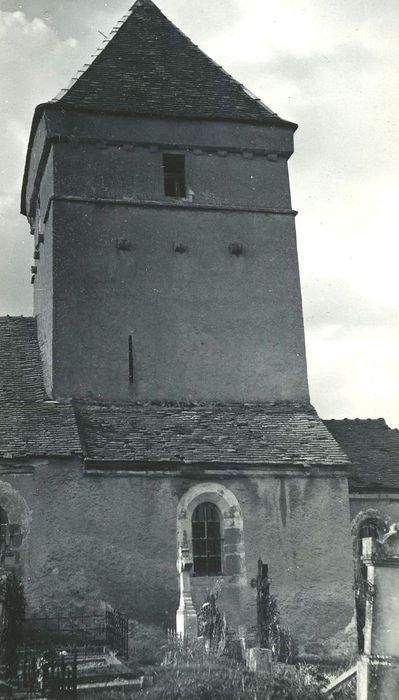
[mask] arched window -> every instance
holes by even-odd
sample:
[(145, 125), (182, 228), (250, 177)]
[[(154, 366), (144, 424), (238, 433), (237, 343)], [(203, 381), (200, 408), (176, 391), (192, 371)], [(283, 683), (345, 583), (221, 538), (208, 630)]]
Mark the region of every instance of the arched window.
[(221, 520), (219, 511), (216, 505), (210, 502), (205, 502), (198, 505), (195, 509), (192, 516), (192, 541), (194, 573), (199, 576), (207, 576), (222, 574), (222, 551)]

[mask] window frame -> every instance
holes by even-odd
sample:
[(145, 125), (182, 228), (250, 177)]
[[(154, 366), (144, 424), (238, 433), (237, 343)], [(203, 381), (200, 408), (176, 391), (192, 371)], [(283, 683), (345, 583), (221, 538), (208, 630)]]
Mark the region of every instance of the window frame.
[[(216, 504), (210, 501), (202, 501), (195, 508), (191, 517), (192, 550), (193, 560), (193, 575), (198, 577), (223, 576), (224, 543), (223, 534), (223, 518), (219, 509)], [(201, 529), (201, 525), (203, 528), (204, 535), (199, 537), (197, 534)], [(205, 564), (202, 571), (199, 566), (200, 561)], [(200, 517), (201, 511), (203, 509), (203, 517)], [(218, 566), (214, 565), (217, 560)]]

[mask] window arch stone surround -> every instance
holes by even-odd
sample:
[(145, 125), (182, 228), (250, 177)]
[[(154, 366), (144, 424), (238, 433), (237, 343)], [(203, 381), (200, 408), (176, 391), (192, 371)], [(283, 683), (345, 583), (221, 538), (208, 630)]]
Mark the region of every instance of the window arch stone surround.
[(357, 514), (352, 521), (351, 528), (353, 555), (355, 560), (357, 560), (358, 554), (358, 536), (361, 526), (368, 521), (374, 522), (382, 533), (388, 531), (392, 521), (389, 516), (374, 508), (368, 508), (357, 513)]
[(231, 582), (238, 582), (242, 579), (246, 579), (245, 555), (243, 531), (243, 520), (240, 505), (234, 493), (224, 486), (216, 482), (207, 482), (194, 485), (187, 490), (178, 503), (177, 514), (177, 546), (184, 544), (188, 549), (192, 558), (192, 516), (195, 509), (200, 503), (207, 502), (215, 503), (221, 514), (221, 536), (223, 540), (222, 563), (222, 576), (230, 578)]

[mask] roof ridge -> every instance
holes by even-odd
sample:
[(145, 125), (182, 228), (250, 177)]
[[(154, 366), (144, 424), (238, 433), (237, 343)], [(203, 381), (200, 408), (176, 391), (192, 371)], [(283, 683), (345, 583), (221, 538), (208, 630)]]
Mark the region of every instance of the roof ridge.
[(354, 423), (358, 424), (361, 423), (371, 423), (369, 422), (379, 423), (387, 425), (385, 417), (371, 418), (345, 418), (339, 419), (333, 419), (335, 418), (328, 419), (322, 418), (323, 422), (328, 423), (347, 423), (345, 424)]

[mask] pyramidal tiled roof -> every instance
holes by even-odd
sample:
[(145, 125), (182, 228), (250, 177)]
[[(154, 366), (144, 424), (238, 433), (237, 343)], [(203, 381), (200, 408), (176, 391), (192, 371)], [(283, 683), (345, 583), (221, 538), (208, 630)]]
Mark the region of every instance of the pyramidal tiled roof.
[(165, 16), (151, 0), (137, 0), (129, 12), (112, 32), (110, 39), (89, 65), (84, 67), (72, 82), (71, 86), (58, 95), (52, 103), (61, 107), (83, 108), (104, 111), (115, 111), (141, 115), (175, 117), (246, 120), (263, 122), (281, 120), (267, 107), (207, 56)]

